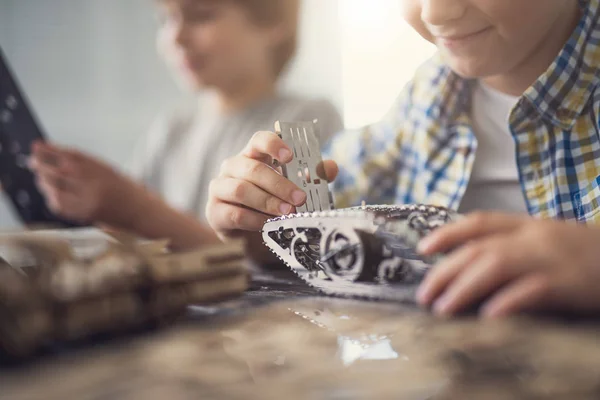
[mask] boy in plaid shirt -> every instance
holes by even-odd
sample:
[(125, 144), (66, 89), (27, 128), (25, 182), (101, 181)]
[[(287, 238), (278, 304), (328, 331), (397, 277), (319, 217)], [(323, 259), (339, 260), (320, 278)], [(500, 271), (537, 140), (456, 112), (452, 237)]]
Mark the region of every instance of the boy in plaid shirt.
[[(337, 206), (391, 203), (430, 203), (468, 212), (478, 209), (520, 212), (541, 219), (558, 219), (585, 222), (600, 221), (600, 13), (600, 0), (404, 0), (407, 19), (423, 37), (436, 44), (440, 52), (420, 69), (384, 120), (357, 132), (343, 132), (325, 148), (332, 161), (326, 162), (327, 176), (331, 178)], [(506, 288), (497, 295), (504, 296), (486, 309), (490, 316), (549, 303), (541, 300), (553, 293), (547, 281), (549, 268), (540, 255), (548, 250), (581, 258), (572, 262), (588, 271), (592, 264), (584, 261), (584, 251), (573, 251), (573, 239), (592, 232), (580, 227), (566, 227), (523, 217), (480, 214), (440, 232), (420, 249), (427, 253), (459, 247), (444, 265), (438, 266), (423, 284), (419, 299), (423, 304), (433, 304), (437, 312), (450, 314), (489, 296), (500, 286), (514, 281), (515, 291)], [(243, 152), (224, 163), (220, 177), (213, 181), (207, 213), (212, 226), (222, 238), (259, 230), (268, 216), (286, 214), (305, 201), (305, 194), (268, 166), (273, 158), (286, 162), (292, 158), (292, 153), (278, 137), (269, 132), (258, 132)], [(538, 238), (527, 232), (550, 232), (555, 236)], [(514, 242), (522, 228), (526, 232), (519, 243)], [(508, 273), (507, 264), (521, 266)], [(527, 270), (526, 266), (539, 265), (539, 269)], [(594, 246), (585, 246), (587, 252), (595, 251)]]

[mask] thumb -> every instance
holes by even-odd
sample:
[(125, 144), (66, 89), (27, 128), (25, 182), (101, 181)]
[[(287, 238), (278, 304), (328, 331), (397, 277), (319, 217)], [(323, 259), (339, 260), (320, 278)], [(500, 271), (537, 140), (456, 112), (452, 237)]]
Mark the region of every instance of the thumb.
[(317, 175), (322, 179), (326, 180), (330, 182), (334, 181), (338, 174), (339, 170), (336, 162), (332, 160), (326, 160), (317, 166)]

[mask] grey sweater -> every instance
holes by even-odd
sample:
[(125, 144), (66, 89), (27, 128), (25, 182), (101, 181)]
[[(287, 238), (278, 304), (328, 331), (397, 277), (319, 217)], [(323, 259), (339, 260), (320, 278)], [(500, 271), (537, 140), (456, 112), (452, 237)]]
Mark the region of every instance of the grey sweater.
[(318, 118), (321, 136), (320, 140), (323, 144), (344, 127), (338, 112), (329, 102), (322, 100), (309, 100), (297, 97), (281, 95), (261, 102), (235, 114), (223, 115), (215, 111), (212, 101), (208, 98), (202, 98), (192, 107), (158, 118), (149, 133), (137, 146), (130, 168), (132, 177), (143, 183), (150, 189), (161, 195), (170, 205), (179, 210), (196, 216), (205, 221), (205, 209), (208, 198), (208, 189), (210, 181), (217, 176), (223, 161), (241, 151), (255, 132), (263, 130), (273, 131), (274, 121), (310, 121)]

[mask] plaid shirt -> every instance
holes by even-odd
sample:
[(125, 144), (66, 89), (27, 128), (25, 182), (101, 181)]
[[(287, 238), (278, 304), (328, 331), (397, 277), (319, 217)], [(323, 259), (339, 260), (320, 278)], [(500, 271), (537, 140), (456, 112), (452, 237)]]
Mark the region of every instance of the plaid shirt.
[[(450, 70), (438, 55), (421, 67), (412, 81), (405, 89), (390, 113), (380, 122), (357, 132), (346, 132), (336, 137), (325, 149), (325, 153), (340, 164), (340, 173), (332, 186), (338, 206), (344, 207), (361, 204), (428, 203), (457, 209), (468, 184), (477, 145), (470, 114), (470, 105), (475, 81), (461, 78)], [(511, 113), (509, 124), (513, 136), (522, 191), (531, 215), (544, 218), (557, 218), (587, 222), (600, 220), (600, 0), (581, 0), (583, 13), (580, 23), (552, 65), (521, 97)]]

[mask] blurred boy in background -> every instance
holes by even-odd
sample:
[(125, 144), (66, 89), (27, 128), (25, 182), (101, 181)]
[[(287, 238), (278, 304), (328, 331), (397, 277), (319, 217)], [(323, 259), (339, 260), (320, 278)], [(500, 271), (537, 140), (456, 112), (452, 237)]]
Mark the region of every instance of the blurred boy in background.
[(342, 128), (341, 118), (333, 106), (325, 100), (312, 100), (280, 93), (277, 81), (296, 52), (297, 45), (299, 0), (159, 0), (157, 4), (162, 23), (157, 36), (158, 48), (183, 85), (199, 94), (197, 103), (159, 119), (147, 137), (136, 150), (131, 170), (132, 180), (101, 161), (84, 154), (51, 144), (39, 143), (34, 148), (31, 166), (37, 175), (39, 186), (52, 210), (63, 217), (77, 221), (99, 224), (132, 232), (147, 238), (170, 238), (174, 247), (191, 247), (217, 241), (214, 233), (203, 222), (210, 180), (218, 175), (221, 163), (228, 157), (242, 150), (254, 131), (271, 129), (275, 120), (319, 120), (324, 140)]

